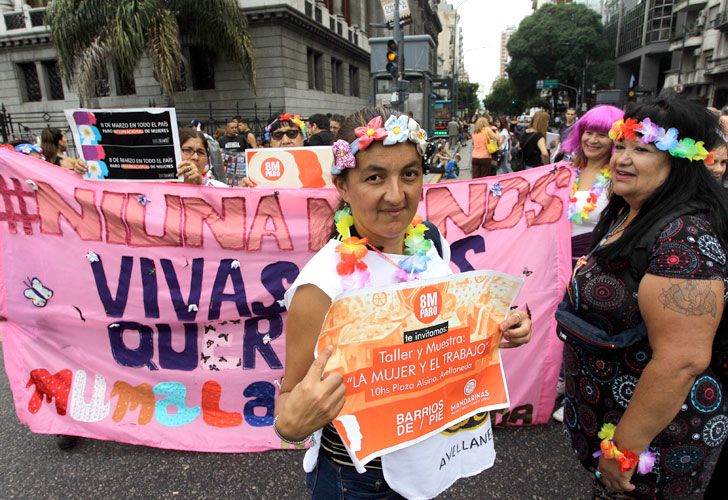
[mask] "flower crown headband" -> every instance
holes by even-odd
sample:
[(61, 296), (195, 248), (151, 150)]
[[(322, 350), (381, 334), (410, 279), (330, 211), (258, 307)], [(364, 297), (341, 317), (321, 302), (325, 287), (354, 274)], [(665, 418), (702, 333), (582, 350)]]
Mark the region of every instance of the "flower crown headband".
[(307, 133), (307, 128), (305, 123), (298, 114), (291, 115), (291, 112), (286, 113), (282, 114), (265, 127), (265, 140), (270, 142), (271, 127), (277, 122), (290, 122), (299, 128), (305, 140)]
[(381, 140), (384, 146), (394, 145), (408, 140), (416, 144), (418, 153), (424, 157), (427, 141), (426, 133), (421, 127), (418, 122), (406, 115), (395, 116), (391, 114), (382, 128), (382, 116), (376, 116), (363, 127), (357, 127), (354, 132), (357, 139), (350, 143), (342, 138), (333, 143), (334, 165), (332, 169), (332, 175), (338, 176), (347, 168), (356, 168), (355, 156), (358, 152), (367, 148), (375, 141)]
[(689, 138), (678, 139), (679, 131), (674, 127), (667, 130), (653, 123), (648, 117), (639, 122), (631, 117), (626, 120), (621, 119), (615, 122), (609, 132), (609, 136), (614, 142), (624, 139), (635, 142), (639, 133), (639, 139), (643, 144), (654, 143), (659, 150), (664, 151), (675, 157), (688, 159), (692, 161), (704, 161), (709, 156), (709, 152), (705, 149), (703, 141), (699, 141)]

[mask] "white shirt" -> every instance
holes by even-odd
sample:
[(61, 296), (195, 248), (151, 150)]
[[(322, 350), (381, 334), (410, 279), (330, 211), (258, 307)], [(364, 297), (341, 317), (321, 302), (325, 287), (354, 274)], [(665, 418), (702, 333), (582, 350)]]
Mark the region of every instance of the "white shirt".
[[(608, 203), (607, 189), (605, 189), (597, 200), (597, 205), (592, 211), (587, 213), (587, 218), (583, 220), (581, 224), (579, 224), (572, 222), (571, 236), (574, 237), (586, 233), (591, 233), (594, 229), (599, 219), (601, 212), (604, 210)], [(581, 211), (585, 205), (586, 206), (590, 191), (586, 190), (587, 191), (578, 191), (573, 195), (576, 199), (575, 206), (576, 210)]]
[[(474, 475), (493, 465), (495, 458), (490, 418), (476, 426), (449, 434), (441, 432), (408, 447), (381, 456), (384, 476), (390, 487), (401, 495), (411, 499), (427, 499), (435, 497), (461, 477)], [(304, 267), (284, 296), (285, 304), (289, 309), (298, 287), (305, 284), (315, 285), (333, 300), (338, 295), (343, 292), (342, 279), (336, 272), (336, 265), (339, 259), (335, 251), (340, 242), (331, 239)], [(364, 259), (370, 273), (373, 287), (397, 283), (395, 267), (373, 251), (369, 251)], [(450, 258), (450, 246), (441, 236), (443, 257), (439, 256), (434, 245), (427, 254), (430, 258), (427, 269), (418, 276), (424, 278), (433, 278), (452, 274), (449, 264)], [(304, 471), (309, 472), (314, 470), (318, 459), (322, 431), (318, 430), (313, 436), (310, 449), (306, 452), (303, 463)], [(396, 262), (405, 257), (401, 255), (385, 254)]]

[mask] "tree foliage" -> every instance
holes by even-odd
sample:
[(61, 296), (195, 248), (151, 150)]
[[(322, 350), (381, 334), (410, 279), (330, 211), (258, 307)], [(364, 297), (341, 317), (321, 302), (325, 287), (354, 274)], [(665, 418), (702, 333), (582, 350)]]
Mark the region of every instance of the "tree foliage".
[(493, 85), (491, 92), (483, 101), (486, 109), (498, 115), (515, 115), (522, 107), (516, 96), (515, 86), (512, 80), (508, 78), (499, 78)]
[(596, 84), (599, 88), (606, 85), (612, 70), (611, 56), (599, 15), (591, 9), (579, 4), (547, 4), (521, 22), (516, 32), (510, 37), (507, 47), (511, 59), (507, 68), (508, 74), (514, 83), (517, 97), (524, 102), (537, 94), (536, 80), (555, 79), (570, 86), (579, 88), (582, 83), (582, 75), (586, 76), (584, 84), (587, 89)]
[(480, 107), (480, 103), (477, 94), (479, 88), (479, 84), (465, 81), (457, 81), (458, 89), (458, 109), (468, 109), (467, 114), (472, 114)]
[(59, 63), (68, 84), (76, 83), (81, 98), (85, 99), (94, 95), (96, 82), (104, 75), (107, 62), (111, 61), (120, 72), (130, 76), (145, 52), (151, 61), (155, 76), (165, 94), (172, 95), (182, 75), (183, 59), (180, 39), (192, 45), (201, 45), (237, 64), (249, 84), (254, 88), (255, 80), (254, 48), (247, 27), (247, 19), (235, 0), (53, 0), (46, 12), (46, 19), (51, 31), (51, 37), (59, 55)]

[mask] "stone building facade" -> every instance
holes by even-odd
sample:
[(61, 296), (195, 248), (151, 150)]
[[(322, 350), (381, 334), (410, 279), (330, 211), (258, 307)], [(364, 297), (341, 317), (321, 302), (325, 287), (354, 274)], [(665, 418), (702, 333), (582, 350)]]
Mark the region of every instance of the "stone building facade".
[(728, 105), (728, 0), (684, 0), (675, 2), (673, 9), (676, 19), (675, 33), (671, 41), (672, 63), (665, 81), (665, 87), (678, 91), (688, 98), (719, 108)]
[[(81, 104), (75, 90), (63, 81), (56, 63), (57, 56), (43, 20), (47, 0), (0, 0), (0, 101), (12, 121), (12, 130), (15, 135), (36, 135), (45, 126), (67, 127), (62, 110), (82, 106), (96, 108), (171, 106), (176, 108), (179, 121), (184, 123), (194, 118), (216, 125), (239, 113), (258, 127), (264, 126), (272, 116), (288, 110), (306, 116), (318, 112), (347, 113), (367, 105), (370, 99), (368, 37), (381, 35), (381, 31), (367, 29), (370, 24), (383, 22), (383, 10), (378, 0), (288, 0), (277, 2), (266, 0), (237, 0), (246, 13), (256, 53), (256, 94), (251, 91), (237, 67), (228, 62), (214, 59), (211, 54), (197, 47), (184, 47), (186, 59), (186, 80), (179, 91), (170, 97), (162, 95), (148, 59), (143, 59), (131, 75), (119, 75), (109, 63), (107, 80), (99, 82), (97, 96)], [(430, 30), (426, 19), (414, 19), (412, 30)]]

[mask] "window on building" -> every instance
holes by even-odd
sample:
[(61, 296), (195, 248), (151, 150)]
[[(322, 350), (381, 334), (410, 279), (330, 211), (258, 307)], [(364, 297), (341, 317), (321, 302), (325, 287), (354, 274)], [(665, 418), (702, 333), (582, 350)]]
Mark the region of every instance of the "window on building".
[(193, 90), (210, 90), (215, 89), (215, 80), (214, 61), (213, 54), (206, 48), (199, 46), (190, 46), (189, 49), (190, 74), (192, 82), (192, 86)]
[(342, 13), (347, 24), (351, 25), (352, 24), (351, 17), (351, 9), (350, 0), (342, 0)]
[(307, 51), (308, 77), (309, 89), (324, 91), (324, 84), (322, 62), (322, 54), (319, 52), (309, 48)]
[(29, 14), (32, 28), (33, 27), (45, 26), (45, 10), (37, 10), (35, 11), (30, 11)]
[(21, 29), (25, 28), (25, 20), (23, 12), (11, 12), (13, 13), (4, 14), (4, 19), (7, 30), (12, 30)]
[(58, 66), (57, 61), (53, 60), (43, 61), (42, 64), (46, 77), (46, 87), (47, 91), (46, 94), (49, 100), (64, 100), (64, 93), (61, 75)]
[(95, 87), (95, 93), (96, 97), (105, 97), (110, 95), (110, 88), (108, 71), (106, 67), (103, 67), (98, 76)]
[(306, 16), (311, 17), (313, 17), (313, 4), (310, 2), (312, 1), (306, 1), (305, 4), (305, 12)]
[(135, 83), (133, 74), (129, 74), (121, 71), (118, 67), (115, 67), (114, 70), (116, 85), (116, 94), (120, 96), (131, 95), (136, 94)]
[(331, 61), (332, 83), (332, 93), (344, 94), (343, 64), (339, 59), (332, 58)]
[(42, 98), (39, 78), (35, 62), (27, 62), (23, 63), (19, 63), (18, 67), (22, 81), (21, 89), (23, 101), (28, 102), (33, 102), (40, 101)]
[(359, 68), (351, 64), (349, 67), (349, 91), (351, 96), (356, 97), (360, 97)]

